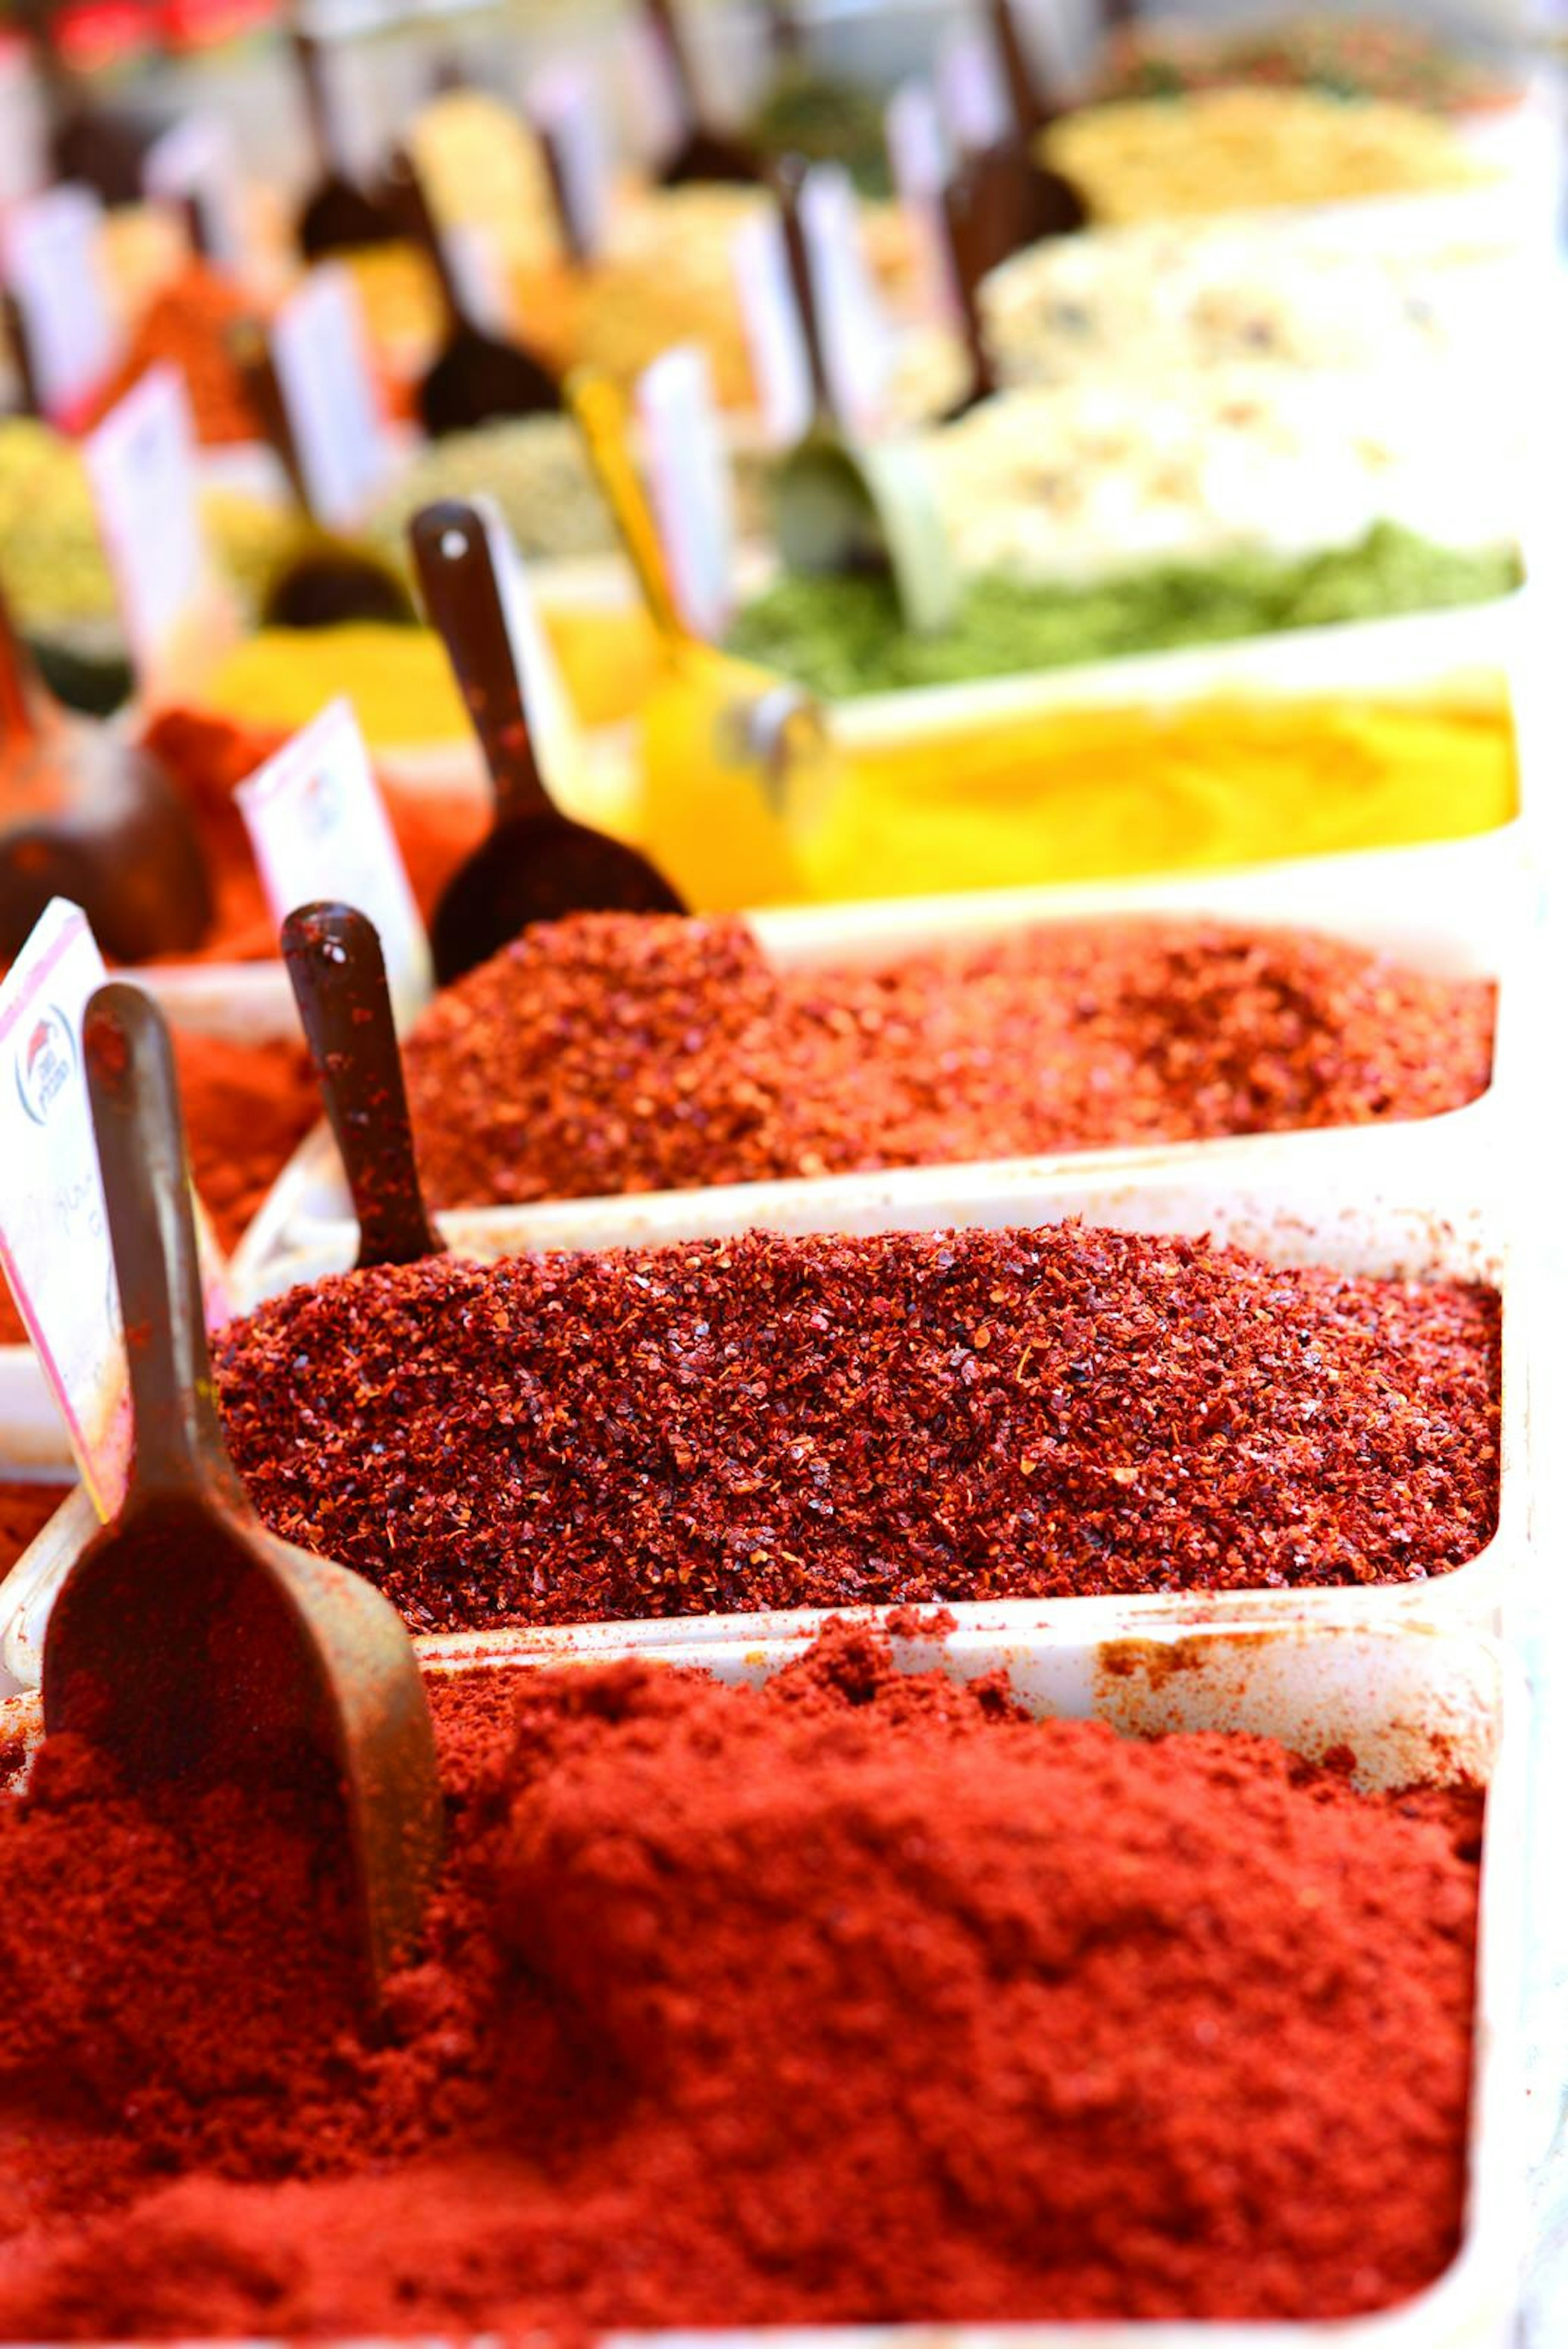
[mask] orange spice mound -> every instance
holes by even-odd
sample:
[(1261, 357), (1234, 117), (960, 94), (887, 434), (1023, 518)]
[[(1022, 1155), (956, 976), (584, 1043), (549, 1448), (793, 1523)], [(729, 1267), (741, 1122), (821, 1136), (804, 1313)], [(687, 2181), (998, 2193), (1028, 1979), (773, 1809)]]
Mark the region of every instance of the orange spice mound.
[(122, 363), (95, 404), (93, 422), (109, 411), (154, 365), (172, 364), (183, 377), (191, 400), (197, 438), (203, 446), (221, 446), (260, 440), (263, 429), (233, 347), (234, 333), (254, 315), (252, 305), (227, 278), (202, 262), (192, 261), (154, 297), (138, 323)]

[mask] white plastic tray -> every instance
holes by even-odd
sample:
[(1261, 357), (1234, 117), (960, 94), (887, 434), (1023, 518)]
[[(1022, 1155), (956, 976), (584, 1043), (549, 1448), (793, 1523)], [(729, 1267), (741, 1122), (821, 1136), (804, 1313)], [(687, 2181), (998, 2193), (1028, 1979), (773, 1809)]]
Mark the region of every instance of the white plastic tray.
[[(1211, 916), (1262, 926), (1286, 924), (1323, 931), (1443, 977), (1490, 976), (1500, 979), (1500, 1014), (1491, 1087), (1472, 1104), (1428, 1120), (1198, 1143), (1125, 1147), (948, 1167), (955, 1213), (972, 1175), (1019, 1178), (1044, 1171), (1187, 1164), (1241, 1172), (1283, 1151), (1322, 1169), (1325, 1185), (1359, 1179), (1359, 1169), (1405, 1155), (1415, 1165), (1494, 1150), (1524, 1067), (1521, 1030), (1526, 990), (1510, 977), (1525, 887), (1518, 826), (1470, 841), (1157, 881), (1017, 890), (760, 912), (749, 920), (770, 959), (784, 968), (877, 961), (937, 944), (961, 944), (1086, 916), (1151, 914)], [(283, 1261), (302, 1248), (323, 1268), (345, 1269), (354, 1261), (358, 1237), (337, 1152), (325, 1124), (307, 1136), (262, 1206), (240, 1249), (241, 1283), (251, 1299), (273, 1293)], [(690, 1192), (599, 1196), (527, 1207), (470, 1208), (441, 1218), (445, 1231), (511, 1250), (535, 1246), (614, 1247), (640, 1235), (651, 1216), (679, 1224)], [(807, 1202), (816, 1228), (829, 1228), (839, 1206), (862, 1196), (867, 1177), (845, 1175), (712, 1186), (711, 1196), (762, 1224), (797, 1215)], [(917, 1183), (917, 1170), (896, 1170), (876, 1178), (884, 1195), (894, 1200)]]
[[(1490, 1544), (1451, 1572), (1418, 1582), (1363, 1586), (956, 1603), (958, 1619), (996, 1636), (1068, 1624), (1083, 1638), (1176, 1624), (1414, 1621), (1495, 1625), (1510, 1583), (1528, 1554), (1530, 1526), (1527, 1291), (1499, 1234), (1510, 1228), (1505, 1189), (1512, 1172), (1507, 1157), (1494, 1153), (1486, 1164), (1457, 1167), (1451, 1195), (1431, 1181), (1402, 1197), (1389, 1169), (1339, 1188), (1324, 1163), (1277, 1158), (1241, 1171), (1232, 1164), (1064, 1172), (968, 1169), (956, 1187), (951, 1170), (919, 1170), (892, 1192), (885, 1176), (857, 1179), (825, 1219), (809, 1185), (765, 1221), (774, 1230), (847, 1232), (1047, 1226), (1075, 1218), (1126, 1231), (1212, 1237), (1282, 1265), (1324, 1265), (1359, 1275), (1486, 1280), (1503, 1296), (1499, 1525)], [(791, 1635), (821, 1620), (820, 1613), (805, 1610), (680, 1618), (528, 1634), (530, 1651), (598, 1652), (607, 1646), (661, 1649)], [(35, 1684), (48, 1606), (75, 1550), (49, 1526), (0, 1584), (0, 1661), (21, 1685)], [(663, 1195), (628, 1205), (627, 1244), (736, 1235), (758, 1222), (745, 1189)], [(459, 1252), (487, 1259), (516, 1251), (493, 1223), (476, 1232), (459, 1216), (446, 1226)], [(272, 1268), (279, 1288), (332, 1268), (304, 1252)], [(582, 1246), (566, 1210), (546, 1211), (562, 1218), (550, 1245)], [(475, 1634), (451, 1634), (440, 1642), (444, 1652), (471, 1652)]]
[[(1521, 2092), (1521, 1882), (1527, 1728), (1522, 1682), (1484, 1641), (1397, 1630), (1286, 1628), (1241, 1639), (1218, 1627), (1176, 1641), (1168, 1628), (1130, 1643), (1075, 1630), (1004, 1636), (963, 1629), (942, 1644), (902, 1639), (895, 1651), (906, 1669), (941, 1668), (962, 1679), (1005, 1668), (1018, 1694), (1037, 1714), (1106, 1720), (1125, 1733), (1144, 1736), (1196, 1729), (1271, 1735), (1312, 1759), (1340, 1744), (1355, 1754), (1358, 1781), (1370, 1785), (1480, 1780), (1487, 1785), (1467, 2202), (1459, 2252), (1450, 2268), (1418, 2297), (1376, 2316), (1317, 2323), (1051, 2323), (940, 2327), (946, 2349), (1501, 2349), (1510, 2323), (1520, 2244), (1523, 2169), (1519, 2109)], [(932, 2329), (906, 2325), (610, 2336), (644, 2349), (932, 2349)], [(699, 1658), (678, 1648), (644, 1651), (670, 1662), (699, 1662), (726, 1682), (760, 1682), (800, 1651), (801, 1639), (712, 1644)], [(488, 1668), (538, 1658), (537, 1643), (497, 1633), (462, 1663)], [(0, 1724), (36, 1734), (36, 1700), (21, 1697), (0, 1708)], [(424, 1642), (429, 1668), (452, 1670), (453, 1660)], [(626, 1641), (605, 1643), (604, 1655), (630, 1652)]]

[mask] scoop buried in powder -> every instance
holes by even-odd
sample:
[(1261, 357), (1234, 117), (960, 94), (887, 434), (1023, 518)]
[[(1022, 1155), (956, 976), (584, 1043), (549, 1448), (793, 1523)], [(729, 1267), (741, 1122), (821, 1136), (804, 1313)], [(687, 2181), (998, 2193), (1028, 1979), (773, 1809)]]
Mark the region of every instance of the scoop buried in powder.
[(420, 511), (409, 527), (421, 592), (431, 621), (442, 638), (489, 771), (496, 807), (493, 830), (448, 882), (431, 922), (431, 940), (436, 975), (444, 985), (535, 922), (581, 908), (679, 912), (681, 900), (664, 876), (639, 851), (561, 812), (550, 793), (535, 750), (525, 680), (486, 519), (472, 504), (447, 500)]
[(135, 1447), (128, 1488), (118, 1514), (70, 1568), (51, 1612), (43, 1657), (44, 1716), (50, 1736), (75, 1732), (114, 1756), (132, 1784), (244, 1782), (260, 1793), (301, 1781), (338, 1794), (368, 1987), (375, 1991), (418, 1927), (440, 1855), (441, 1802), (430, 1718), (415, 1656), (394, 1611), (359, 1576), (272, 1537), (254, 1516), (218, 1427), (203, 1321), (202, 1278), (169, 1034), (151, 998), (119, 983), (99, 989), (88, 1005), (83, 1044), (127, 1340)]

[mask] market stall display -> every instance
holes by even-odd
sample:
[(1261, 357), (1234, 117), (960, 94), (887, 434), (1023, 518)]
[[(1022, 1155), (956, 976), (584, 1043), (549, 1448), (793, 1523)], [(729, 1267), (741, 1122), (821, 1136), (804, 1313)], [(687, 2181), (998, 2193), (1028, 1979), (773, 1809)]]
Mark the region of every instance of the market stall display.
[[(888, 2330), (890, 2344), (1024, 2323), (1041, 2348), (1224, 2333), (1411, 2349), (1549, 2349), (1564, 2046), (1550, 1921), (1562, 1578), (1552, 1575), (1563, 1251), (1548, 1228), (1562, 753), (1558, 681), (1561, 71), (1517, 25), (1106, 12), (1097, 30), (1013, 5), (867, 11), (620, 0), (610, 9), (293, 26), (311, 140), (291, 153), (287, 34), (124, 84), (160, 162), (100, 211), (6, 176), (0, 276), (57, 426), (0, 417), (0, 585), (20, 638), (0, 761), (0, 864), (37, 893), (30, 658), (62, 699), (115, 713), (94, 751), (160, 783), (188, 854), (174, 935), (118, 926), (150, 875), (140, 851), (56, 871), (0, 956), (0, 2333), (34, 2341), (487, 2338)], [(321, 1730), (383, 1719), (369, 1650), (330, 1641), (312, 1695), (221, 1561), (309, 1551), (436, 1740), (409, 1783)], [(925, 499), (924, 601), (788, 496), (813, 409)], [(556, 415), (420, 398), (480, 337), (536, 354)], [(197, 432), (79, 440), (151, 367), (182, 374)], [(496, 813), (530, 853), (475, 904), (460, 891)], [(822, 160), (806, 223), (760, 172)], [(327, 593), (346, 553), (381, 600), (348, 614)], [(143, 650), (177, 623), (197, 648), (177, 672)], [(96, 1627), (92, 1577), (141, 1544)], [(207, 1234), (199, 1274), (171, 1093)]]

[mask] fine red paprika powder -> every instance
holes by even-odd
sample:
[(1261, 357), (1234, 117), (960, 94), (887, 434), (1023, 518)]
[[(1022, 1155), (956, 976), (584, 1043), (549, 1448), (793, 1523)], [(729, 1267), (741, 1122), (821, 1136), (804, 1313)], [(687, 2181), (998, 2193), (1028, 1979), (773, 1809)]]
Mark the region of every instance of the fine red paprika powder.
[[(39, 1482), (19, 1479), (0, 1479), (0, 1575), (8, 1571), (64, 1501), (70, 1487), (58, 1482)], [(0, 1296), (8, 1304), (8, 1295), (0, 1288)]]
[(742, 1238), (472, 1263), (445, 1257), (302, 1285), (220, 1333), (214, 1366), (229, 1445), (258, 1510), (276, 1533), (363, 1571), (423, 1630), (800, 1607), (1414, 1580), (1459, 1566), (1490, 1540), (1498, 1512), (1501, 1299), (1489, 1288), (1284, 1268), (1210, 1242), (1064, 1225), (1039, 1229)]
[(432, 1684), (449, 1810), (448, 1856), (423, 1943), (369, 2032), (356, 2019), (344, 1940), (342, 1875), (306, 1795), (281, 1791), (266, 1813), (223, 1785), (132, 1799), (100, 1757), (69, 1738), (44, 1749), (26, 1795), (0, 1803), (0, 1957), (8, 1992), (0, 2018), (0, 2337), (36, 2340), (498, 2333), (584, 2343), (608, 2328), (1027, 2319), (1328, 2319), (1387, 2305), (1429, 2283), (1454, 2254), (1463, 2213), (1481, 1798), (1466, 1789), (1370, 1794), (1262, 1739), (1208, 1733), (1137, 1744), (1099, 1724), (1028, 1721), (1002, 1677), (899, 1676), (882, 1640), (840, 1628), (759, 1691), (637, 1663), (468, 1676)]
[(742, 920), (591, 914), (536, 926), (439, 996), (410, 1034), (405, 1060), (423, 1181), (432, 1202), (447, 1206), (611, 1194), (1426, 1117), (1472, 1101), (1490, 1082), (1496, 990), (1489, 980), (1424, 974), (1338, 938), (1199, 918), (1123, 917), (1051, 924), (875, 960), (775, 968)]

